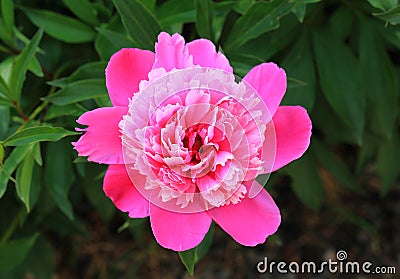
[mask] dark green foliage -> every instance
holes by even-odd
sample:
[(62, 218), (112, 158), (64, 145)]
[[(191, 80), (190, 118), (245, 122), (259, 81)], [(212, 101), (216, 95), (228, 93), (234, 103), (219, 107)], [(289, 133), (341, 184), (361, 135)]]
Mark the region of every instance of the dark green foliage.
[[(339, 188), (340, 193), (350, 191), (362, 196), (363, 190), (359, 182), (367, 166), (375, 165), (380, 181), (380, 193), (382, 197), (389, 194), (400, 173), (399, 108), (400, 24), (400, 6), (396, 0), (325, 1), (313, 0), (275, 0), (267, 1), (237, 0), (231, 1), (187, 0), (96, 0), (40, 1), (0, 0), (0, 213), (0, 278), (23, 278), (28, 271), (38, 278), (53, 278), (55, 248), (49, 237), (87, 236), (85, 217), (78, 213), (83, 207), (89, 207), (108, 225), (117, 213), (111, 202), (102, 191), (102, 180), (105, 168), (78, 157), (70, 142), (77, 140), (76, 119), (84, 112), (102, 106), (110, 106), (105, 83), (104, 70), (111, 55), (122, 47), (135, 47), (154, 50), (154, 44), (160, 31), (179, 32), (189, 41), (198, 37), (208, 38), (228, 57), (237, 75), (242, 77), (255, 65), (269, 61), (277, 62), (288, 73), (288, 88), (283, 105), (303, 105), (311, 116), (313, 124), (312, 144), (304, 156), (278, 172), (274, 182), (289, 175), (294, 196), (315, 212), (328, 201), (327, 179)], [(203, 242), (196, 248), (179, 254), (189, 273), (193, 274), (195, 264), (204, 256), (213, 243), (213, 226)], [(144, 236), (139, 230), (150, 229), (148, 223), (129, 227), (133, 237)], [(335, 207), (350, 219), (355, 217), (339, 204)], [(126, 227), (134, 222), (126, 221)]]

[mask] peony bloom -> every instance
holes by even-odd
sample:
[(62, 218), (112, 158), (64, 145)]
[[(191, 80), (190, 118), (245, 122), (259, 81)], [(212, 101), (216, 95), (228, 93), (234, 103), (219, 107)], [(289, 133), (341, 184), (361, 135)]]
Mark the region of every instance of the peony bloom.
[(202, 241), (213, 220), (239, 243), (250, 247), (264, 242), (269, 235), (275, 233), (280, 223), (280, 212), (270, 195), (254, 180), (259, 174), (272, 172), (300, 157), (308, 147), (311, 134), (311, 122), (305, 109), (298, 106), (279, 106), (286, 89), (286, 73), (273, 63), (264, 63), (253, 68), (240, 83), (236, 81), (232, 68), (224, 55), (216, 51), (214, 46), (209, 40), (199, 39), (186, 44), (182, 36), (161, 33), (155, 46), (155, 52), (137, 49), (123, 49), (113, 55), (106, 69), (106, 84), (113, 107), (103, 107), (85, 113), (76, 122), (88, 126), (78, 142), (73, 143), (80, 156), (88, 156), (88, 160), (109, 165), (104, 180), (104, 192), (121, 211), (128, 212), (131, 218), (140, 218), (150, 216), (152, 230), (159, 244), (166, 248), (181, 251), (193, 248)]

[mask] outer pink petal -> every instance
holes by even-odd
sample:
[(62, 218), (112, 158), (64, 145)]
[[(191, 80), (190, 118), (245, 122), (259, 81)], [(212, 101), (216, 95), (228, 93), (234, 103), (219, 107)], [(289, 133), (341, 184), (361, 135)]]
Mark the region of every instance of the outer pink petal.
[(151, 226), (156, 239), (162, 247), (178, 251), (184, 251), (195, 247), (201, 242), (208, 231), (212, 220), (210, 216), (206, 212), (192, 213), (178, 213), (165, 210), (150, 203), (150, 216)]
[(181, 69), (188, 68), (193, 66), (193, 58), (189, 54), (188, 49), (186, 48), (184, 39), (181, 35), (177, 34), (171, 36), (167, 33), (163, 32), (158, 35), (158, 41), (155, 46), (155, 51), (156, 51), (154, 64), (152, 69), (163, 68), (168, 72), (173, 69)]
[(122, 164), (124, 163), (123, 159), (121, 137), (118, 125), (123, 116), (127, 114), (128, 108), (126, 107), (105, 107), (103, 108), (99, 108), (85, 113), (76, 121), (80, 124), (89, 126), (84, 130), (85, 132), (78, 141), (73, 143), (74, 147), (78, 152), (79, 156), (88, 156), (88, 160), (99, 163), (110, 164)]
[[(149, 201), (144, 198), (136, 189), (127, 173), (125, 165), (110, 165), (105, 175), (104, 180), (103, 189), (105, 193), (113, 202), (117, 208), (124, 212), (129, 212), (129, 216), (132, 218), (141, 218), (149, 216)], [(140, 175), (138, 175), (137, 179), (146, 179)]]
[(279, 68), (276, 64), (272, 63), (263, 63), (251, 69), (248, 74), (243, 79), (249, 84), (260, 94), (268, 109), (271, 117), (274, 115), (285, 93), (287, 84), (286, 81), (286, 75), (283, 69)]
[[(312, 126), (311, 121), (305, 109), (299, 106), (280, 106), (276, 112), (273, 118), (276, 136), (276, 154), (273, 166), (272, 171), (276, 170), (296, 159), (302, 156), (307, 149), (310, 143), (310, 141)], [(263, 152), (268, 152), (269, 147), (264, 146)], [(268, 140), (264, 141), (267, 145)], [(269, 137), (266, 134), (266, 139)]]
[(254, 246), (261, 243), (264, 243), (267, 237), (275, 233), (280, 224), (281, 218), (279, 210), (272, 198), (264, 188), (258, 195), (251, 200), (247, 195), (240, 203), (227, 205), (210, 210), (209, 213), (219, 226), (229, 234), (238, 242), (243, 245), (250, 246)]
[(232, 73), (233, 70), (229, 63), (228, 59), (221, 53), (216, 51), (214, 44), (210, 41), (206, 39), (199, 39), (191, 42), (186, 45), (190, 53), (193, 57), (193, 63), (200, 66), (205, 67), (221, 69), (228, 72)]
[(134, 93), (138, 92), (139, 88), (139, 84), (141, 80), (148, 80), (148, 74), (152, 68), (154, 61), (154, 53), (150, 51), (131, 48), (125, 48), (115, 53), (111, 58), (106, 69), (106, 83), (111, 101), (114, 106), (128, 106), (129, 102), (128, 99), (132, 97)]

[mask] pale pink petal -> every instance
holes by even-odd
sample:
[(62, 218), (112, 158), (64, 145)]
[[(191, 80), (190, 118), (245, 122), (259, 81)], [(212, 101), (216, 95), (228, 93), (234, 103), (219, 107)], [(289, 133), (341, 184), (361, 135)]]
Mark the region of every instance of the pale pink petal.
[(177, 213), (160, 208), (150, 203), (150, 218), (152, 230), (155, 237), (159, 244), (165, 248), (171, 249), (177, 251), (184, 251), (195, 247), (201, 242), (208, 231), (211, 224), (211, 218), (206, 212), (192, 213)]
[(103, 107), (85, 113), (76, 121), (80, 124), (88, 126), (88, 128), (82, 130), (87, 132), (85, 132), (78, 141), (73, 143), (74, 147), (78, 152), (79, 156), (88, 156), (88, 160), (99, 163), (110, 164), (124, 164), (122, 151), (121, 134), (118, 125), (124, 115), (127, 114), (128, 108), (126, 107)]
[(229, 63), (228, 59), (221, 53), (216, 51), (214, 44), (210, 41), (206, 39), (199, 39), (191, 42), (186, 45), (190, 53), (193, 57), (193, 62), (195, 65), (199, 65), (203, 67), (215, 68), (223, 70), (232, 73), (233, 70)]
[[(312, 124), (307, 112), (303, 107), (297, 106), (280, 106), (273, 117), (273, 121), (276, 137), (276, 154), (273, 166), (271, 172), (276, 170), (296, 159), (302, 156), (307, 149), (310, 143)], [(273, 147), (268, 146), (268, 135), (266, 135), (266, 139), (264, 143), (263, 152), (267, 152), (273, 148)], [(271, 168), (271, 164), (268, 166), (264, 166), (267, 172)]]
[(266, 105), (269, 111), (271, 117), (274, 115), (285, 93), (287, 84), (286, 79), (286, 75), (283, 69), (279, 68), (276, 64), (272, 63), (263, 63), (251, 69), (248, 74), (243, 79), (249, 84), (259, 93)]
[(163, 32), (158, 35), (158, 41), (155, 46), (155, 61), (152, 69), (163, 68), (168, 72), (174, 69), (181, 69), (188, 68), (193, 66), (193, 59), (190, 55), (185, 45), (184, 39), (181, 35), (177, 34), (171, 36), (167, 33)]
[(215, 208), (209, 211), (209, 213), (216, 223), (224, 230), (231, 235), (234, 240), (243, 245), (250, 246), (254, 246), (258, 244), (264, 243), (267, 237), (275, 233), (280, 224), (281, 218), (279, 210), (275, 203), (266, 190), (261, 189), (261, 192), (251, 200), (247, 195), (238, 204), (231, 204)]
[[(124, 212), (129, 212), (129, 217), (134, 218), (141, 218), (149, 216), (149, 201), (144, 198), (137, 190), (133, 184), (126, 170), (125, 165), (110, 165), (105, 175), (104, 180), (103, 189), (105, 193), (113, 202), (117, 208)], [(143, 176), (138, 173), (138, 176), (134, 178), (140, 180), (146, 180)]]
[(139, 84), (141, 80), (148, 80), (148, 74), (152, 68), (154, 61), (154, 53), (150, 51), (132, 48), (125, 48), (115, 53), (111, 58), (106, 69), (106, 83), (111, 101), (114, 106), (128, 106), (129, 102), (128, 99), (132, 97), (134, 93), (138, 92), (139, 88)]

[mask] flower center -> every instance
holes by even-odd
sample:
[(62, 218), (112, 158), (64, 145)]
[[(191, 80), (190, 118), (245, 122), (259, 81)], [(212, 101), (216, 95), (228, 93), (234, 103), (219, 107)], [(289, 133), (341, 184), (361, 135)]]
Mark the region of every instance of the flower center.
[(190, 160), (189, 165), (195, 165), (201, 162), (201, 160), (207, 157), (212, 151), (216, 151), (216, 149), (213, 145), (205, 144), (207, 140), (207, 125), (203, 124), (197, 124), (186, 129), (184, 137), (182, 141), (184, 148), (187, 148), (189, 154)]

